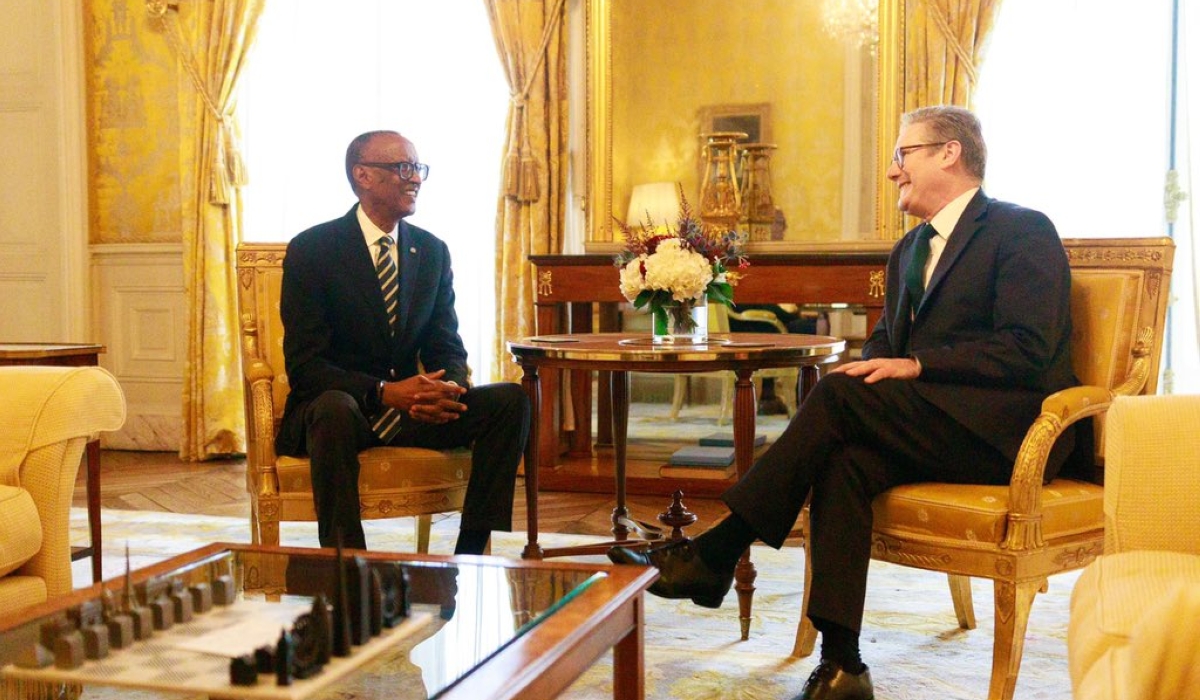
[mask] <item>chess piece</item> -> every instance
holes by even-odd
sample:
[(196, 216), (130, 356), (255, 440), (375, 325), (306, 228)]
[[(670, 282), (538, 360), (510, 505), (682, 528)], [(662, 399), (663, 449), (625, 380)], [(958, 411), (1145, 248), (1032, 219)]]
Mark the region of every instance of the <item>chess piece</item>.
[(371, 600), (369, 567), (365, 559), (360, 556), (353, 556), (345, 561), (343, 565), (347, 572), (347, 585), (351, 630), (351, 640), (353, 645), (360, 646), (370, 641), (371, 635)]
[(235, 657), (230, 660), (230, 684), (236, 686), (252, 686), (257, 684), (258, 680), (258, 669), (256, 665), (254, 657), (250, 655), (242, 655), (244, 656)]
[(331, 658), (331, 648), (329, 612), (323, 596), (319, 595), (314, 598), (312, 610), (298, 617), (293, 626), (291, 634), (293, 645), (293, 676), (298, 679), (305, 679), (318, 674)]
[(255, 650), (253, 654), (256, 668), (259, 673), (274, 673), (274, 650), (270, 645), (265, 645)]
[(370, 636), (375, 637), (381, 634), (382, 630), (382, 582), (379, 572), (374, 568), (368, 569), (369, 589), (369, 612), (368, 616), (370, 627)]
[(278, 686), (290, 686), (292, 681), (293, 661), (293, 647), (291, 637), (286, 629), (283, 629), (276, 644), (274, 657), (275, 665), (276, 682)]
[(192, 600), (192, 606), (195, 613), (203, 614), (208, 612), (212, 609), (213, 603), (213, 593), (212, 588), (206, 581), (192, 585), (189, 589)]
[(82, 634), (78, 630), (72, 629), (61, 633), (54, 642), (54, 650), (55, 666), (60, 669), (70, 670), (81, 667), (85, 660), (85, 648)]
[(129, 616), (132, 623), (134, 640), (142, 640), (151, 637), (153, 633), (152, 614), (150, 610), (142, 606), (139, 601), (132, 583), (132, 578), (128, 544), (125, 553), (126, 569), (121, 604), (121, 612)]
[(98, 600), (90, 600), (82, 603), (68, 612), (68, 616), (79, 631), (84, 643), (85, 656), (89, 659), (100, 659), (107, 656), (109, 649), (108, 628), (103, 622), (103, 603)]
[(213, 581), (212, 592), (213, 604), (220, 606), (227, 606), (233, 604), (236, 599), (236, 590), (232, 576), (228, 574), (222, 574)]
[(399, 624), (401, 620), (409, 615), (409, 609), (407, 571), (400, 564), (391, 564), (372, 569), (380, 580), (380, 588), (381, 594), (380, 609), (381, 623), (383, 627), (392, 628)]
[(109, 646), (113, 649), (123, 649), (132, 644), (134, 638), (133, 627), (133, 618), (128, 614), (121, 611), (112, 590), (108, 589), (104, 592), (103, 603), (103, 610), (104, 623), (107, 628)]
[(171, 582), (170, 591), (167, 595), (172, 607), (173, 616), (176, 622), (181, 623), (190, 622), (193, 618), (194, 607), (191, 594), (186, 590), (185, 585), (182, 580), (176, 579)]

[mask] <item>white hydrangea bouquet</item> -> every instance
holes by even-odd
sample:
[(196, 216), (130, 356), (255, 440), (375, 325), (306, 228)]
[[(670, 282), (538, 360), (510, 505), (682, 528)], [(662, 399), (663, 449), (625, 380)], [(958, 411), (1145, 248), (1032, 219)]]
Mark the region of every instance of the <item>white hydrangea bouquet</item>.
[[(674, 226), (656, 227), (647, 222), (636, 229), (617, 222), (627, 242), (626, 249), (616, 256), (615, 263), (620, 269), (620, 288), (623, 296), (639, 309), (648, 306), (653, 316), (655, 341), (659, 342), (681, 336), (691, 336), (696, 332), (698, 311), (707, 314), (707, 301), (733, 305), (733, 287), (749, 263), (743, 253), (745, 236), (735, 231), (718, 231), (695, 217), (682, 193), (679, 219)], [(702, 343), (707, 338), (694, 338)]]

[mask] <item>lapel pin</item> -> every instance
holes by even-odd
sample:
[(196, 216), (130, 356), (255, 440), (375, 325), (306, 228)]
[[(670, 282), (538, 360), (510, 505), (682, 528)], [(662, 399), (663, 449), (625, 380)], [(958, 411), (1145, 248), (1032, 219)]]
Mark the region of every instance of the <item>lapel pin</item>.
[(416, 254), (417, 252), (416, 248), (415, 247), (411, 247), (410, 246), (409, 251), (412, 254)]

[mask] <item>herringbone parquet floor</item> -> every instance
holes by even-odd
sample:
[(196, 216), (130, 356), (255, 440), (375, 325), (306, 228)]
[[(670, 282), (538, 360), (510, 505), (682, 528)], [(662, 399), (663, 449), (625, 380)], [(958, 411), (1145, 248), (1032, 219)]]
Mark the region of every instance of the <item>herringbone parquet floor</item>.
[[(102, 454), (101, 497), (102, 508), (183, 513), (249, 518), (249, 498), (246, 491), (245, 459), (218, 460), (203, 462), (182, 462), (175, 453), (104, 450)], [(581, 534), (603, 536), (609, 534), (613, 494), (542, 492), (539, 496), (539, 531), (546, 533)], [(726, 512), (724, 504), (714, 499), (686, 499), (686, 507), (700, 517), (698, 523), (689, 533), (693, 535), (704, 529)], [(655, 516), (670, 504), (661, 496), (631, 495), (628, 502), (633, 518), (655, 523)], [(519, 479), (514, 508), (514, 529), (524, 531), (526, 514), (524, 484)], [(85, 470), (81, 468), (74, 495), (74, 506), (86, 507)]]

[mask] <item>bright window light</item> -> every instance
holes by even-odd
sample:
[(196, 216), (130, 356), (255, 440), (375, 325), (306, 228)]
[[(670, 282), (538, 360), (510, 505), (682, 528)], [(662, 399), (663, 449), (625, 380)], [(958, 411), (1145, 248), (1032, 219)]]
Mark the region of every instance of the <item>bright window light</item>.
[(431, 172), (411, 221), (446, 241), (452, 253), (460, 330), (479, 384), (491, 380), (477, 373), (491, 366), (495, 296), (495, 221), (508, 92), (483, 2), (420, 2), (416, 0), (294, 0), (267, 4), (254, 50), (240, 86), (239, 111), (250, 183), (244, 190), (246, 241), (286, 241), (307, 228), (343, 215), (356, 201), (344, 174), (344, 149), (357, 134), (376, 129), (395, 129), (411, 140)]

